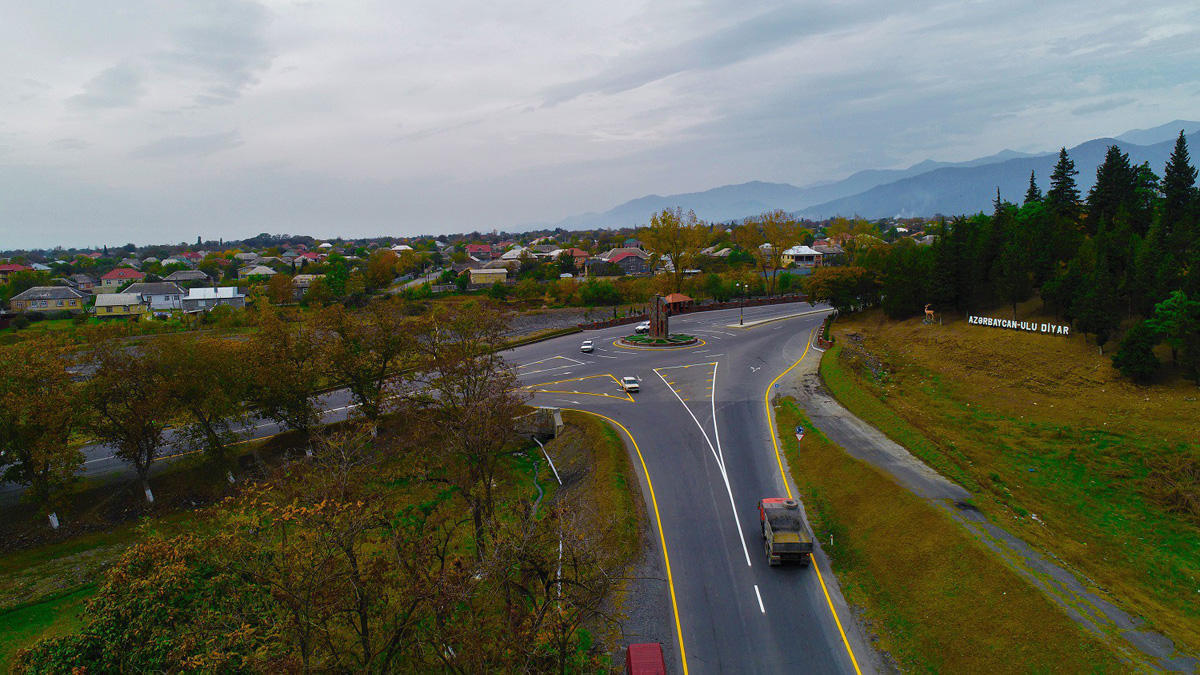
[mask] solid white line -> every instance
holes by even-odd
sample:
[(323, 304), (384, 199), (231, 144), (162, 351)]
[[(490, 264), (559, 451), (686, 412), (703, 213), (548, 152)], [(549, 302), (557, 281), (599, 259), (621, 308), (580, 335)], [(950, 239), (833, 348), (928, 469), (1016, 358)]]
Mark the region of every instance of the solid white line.
[[(700, 430), (717, 464), (726, 487), (735, 524), (739, 534), (739, 540), (742, 546), (746, 561), (748, 566), (752, 566), (745, 540), (737, 515), (737, 511), (723, 460), (718, 454), (706, 431), (676, 390), (667, 382), (658, 369), (654, 369), (655, 374), (664, 382), (687, 411)], [(714, 368), (714, 377), (717, 364), (713, 362)], [(716, 421), (714, 417), (714, 432), (716, 428)]]
[(755, 583), (754, 588), (757, 597), (760, 610), (765, 615), (765, 609), (758, 586)]
[(599, 355), (594, 355), (595, 357), (600, 358), (616, 359), (620, 357), (613, 356)]

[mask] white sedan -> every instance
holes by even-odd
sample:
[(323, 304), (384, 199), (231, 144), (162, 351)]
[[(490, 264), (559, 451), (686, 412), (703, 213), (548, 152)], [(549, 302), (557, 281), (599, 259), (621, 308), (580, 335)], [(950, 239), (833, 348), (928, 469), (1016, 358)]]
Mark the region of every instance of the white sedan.
[(640, 388), (638, 378), (631, 376), (624, 376), (621, 381), (621, 386), (624, 391), (628, 393), (633, 393), (638, 392)]
[(587, 353), (591, 353), (594, 349), (594, 345), (592, 340), (584, 340), (580, 348), (581, 352)]

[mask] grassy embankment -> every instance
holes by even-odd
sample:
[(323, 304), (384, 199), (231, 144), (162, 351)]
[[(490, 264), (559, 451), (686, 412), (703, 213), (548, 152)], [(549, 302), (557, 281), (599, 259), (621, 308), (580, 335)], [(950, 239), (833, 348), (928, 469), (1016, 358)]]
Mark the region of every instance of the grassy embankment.
[[(907, 672), (1117, 672), (1121, 668), (1103, 645), (1076, 625), (1062, 611), (935, 506), (910, 493), (876, 468), (851, 457), (840, 447), (828, 440), (788, 398), (776, 408), (776, 427), (816, 536), (821, 540), (849, 603), (863, 608), (869, 628), (879, 636), (878, 647)], [(808, 431), (798, 444), (790, 431), (799, 423)]]
[(842, 404), (942, 473), (973, 492), (975, 504), (994, 521), (1083, 574), (1082, 578), (1193, 654), (1200, 650), (1200, 499), (1200, 393), (1194, 384), (1176, 379), (1147, 388), (1125, 381), (1081, 334), (1067, 338), (971, 326), (962, 321), (926, 327), (917, 320), (893, 323), (877, 313), (839, 319), (833, 330), (839, 344), (822, 359), (821, 377)]

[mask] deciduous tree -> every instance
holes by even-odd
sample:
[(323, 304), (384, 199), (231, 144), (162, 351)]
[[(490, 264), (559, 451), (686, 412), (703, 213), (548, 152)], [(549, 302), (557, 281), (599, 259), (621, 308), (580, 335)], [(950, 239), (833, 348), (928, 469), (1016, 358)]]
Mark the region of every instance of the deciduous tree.
[(411, 327), (399, 298), (372, 303), (355, 315), (351, 315), (340, 305), (329, 306), (321, 313), (318, 324), (324, 333), (326, 373), (331, 381), (346, 385), (358, 407), (358, 412), (373, 422), (389, 410), (397, 371), (412, 354)]
[(64, 345), (53, 339), (24, 340), (0, 349), (0, 476), (2, 480), (27, 486), (26, 496), (43, 510), (52, 511), (55, 494), (72, 482), (83, 461), (82, 452), (70, 446), (70, 435), (79, 426), (81, 408), (77, 385), (72, 382), (67, 370), (69, 363), (63, 352)]
[(323, 372), (320, 335), (303, 320), (286, 321), (274, 309), (266, 308), (258, 314), (258, 330), (247, 343), (246, 365), (253, 379), (246, 398), (259, 415), (306, 434), (319, 422), (320, 413), (315, 402)]
[(653, 215), (648, 226), (638, 230), (638, 235), (650, 249), (671, 262), (672, 266), (671, 278), (673, 292), (682, 291), (683, 271), (693, 266), (695, 255), (703, 245), (708, 229), (696, 216), (692, 211), (684, 212), (678, 207), (674, 209), (665, 209)]

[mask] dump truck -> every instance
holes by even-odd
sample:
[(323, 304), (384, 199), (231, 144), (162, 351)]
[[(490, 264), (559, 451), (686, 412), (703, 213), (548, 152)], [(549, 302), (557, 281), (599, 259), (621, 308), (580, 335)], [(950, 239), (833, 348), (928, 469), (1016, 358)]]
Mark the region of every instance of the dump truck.
[(785, 564), (808, 565), (813, 548), (813, 542), (805, 526), (797, 500), (788, 498), (762, 498), (758, 504), (761, 530), (768, 564), (774, 566)]

